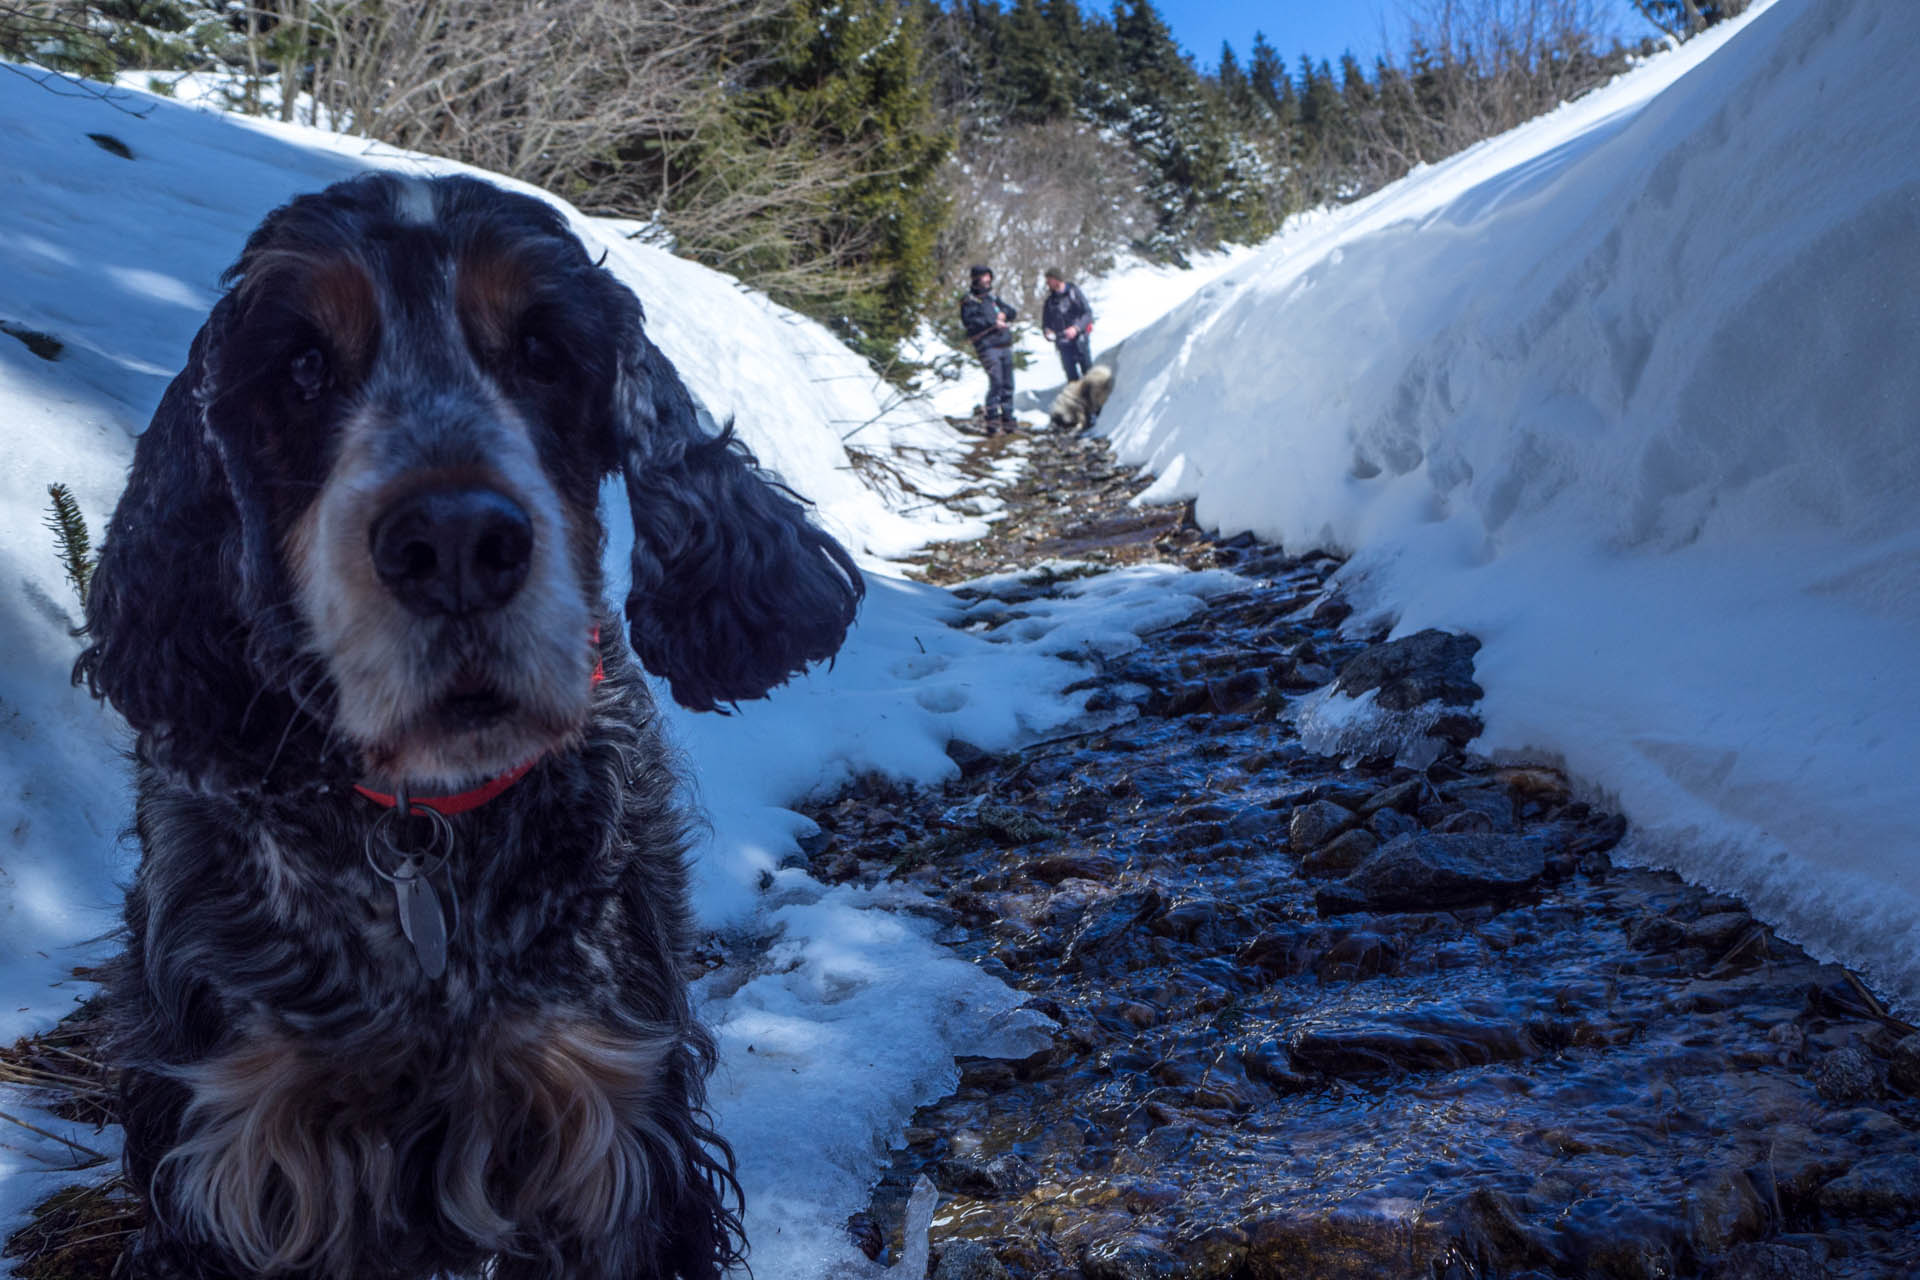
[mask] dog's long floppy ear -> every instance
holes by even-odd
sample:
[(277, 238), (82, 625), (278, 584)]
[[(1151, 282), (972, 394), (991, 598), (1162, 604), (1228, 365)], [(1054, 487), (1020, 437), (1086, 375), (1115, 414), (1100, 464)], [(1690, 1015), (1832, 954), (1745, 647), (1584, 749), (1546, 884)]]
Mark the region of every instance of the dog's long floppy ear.
[(231, 322), (232, 302), (224, 299), (194, 340), (187, 366), (170, 384), (149, 427), (138, 440), (129, 481), (110, 522), (86, 600), (87, 647), (75, 663), (74, 680), (110, 702), (143, 737), (143, 750), (152, 760), (193, 774), (204, 773), (216, 757), (235, 758), (244, 752), (249, 707), (263, 712), (247, 658), (249, 617), (240, 597), (250, 555), (226, 467), (205, 430), (202, 406), (221, 334)]
[(635, 527), (631, 590), (626, 606), (634, 649), (648, 670), (669, 680), (675, 700), (693, 710), (716, 710), (721, 704), (756, 698), (837, 651), (865, 593), (863, 580), (846, 550), (808, 522), (802, 501), (759, 469), (753, 454), (727, 427), (712, 437), (702, 430), (692, 398), (675, 370), (640, 329), (637, 305), (628, 317), (615, 410), (616, 442)]

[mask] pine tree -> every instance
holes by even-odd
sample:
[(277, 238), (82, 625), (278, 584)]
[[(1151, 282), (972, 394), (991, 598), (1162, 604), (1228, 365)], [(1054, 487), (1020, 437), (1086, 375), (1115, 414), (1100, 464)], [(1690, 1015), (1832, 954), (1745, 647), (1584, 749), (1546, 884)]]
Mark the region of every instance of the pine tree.
[(1122, 72), (1147, 93), (1191, 93), (1198, 77), (1179, 49), (1165, 21), (1150, 0), (1121, 0), (1114, 7), (1114, 28)]
[(791, 0), (773, 31), (772, 56), (753, 84), (727, 105), (731, 116), (751, 136), (785, 140), (801, 134), (854, 169), (854, 176), (813, 230), (812, 242), (767, 247), (767, 252), (799, 257), (848, 240), (869, 240), (860, 281), (848, 288), (824, 283), (818, 295), (782, 299), (827, 320), (851, 344), (875, 361), (890, 361), (899, 341), (913, 330), (934, 278), (933, 246), (942, 214), (931, 180), (952, 144), (940, 125), (927, 84), (924, 29), (919, 12), (898, 0)]
[(1262, 33), (1257, 31), (1254, 37), (1248, 71), (1248, 80), (1253, 91), (1267, 106), (1277, 126), (1283, 130), (1290, 129), (1297, 120), (1298, 102), (1284, 61)]
[(995, 96), (1006, 104), (1009, 118), (1018, 123), (1040, 123), (1068, 116), (1074, 106), (1073, 75), (1066, 48), (1060, 43), (1058, 27), (1046, 17), (1038, 0), (1017, 0), (1002, 25), (1002, 45), (994, 84)]
[(1041, 12), (1056, 46), (1062, 50), (1069, 65), (1078, 63), (1077, 47), (1081, 40), (1086, 23), (1076, 0), (1041, 0)]
[(1230, 42), (1223, 40), (1216, 80), (1220, 94), (1229, 113), (1241, 126), (1252, 127), (1259, 120), (1262, 106), (1245, 71), (1241, 67), (1237, 56)]
[(1374, 98), (1374, 91), (1359, 61), (1350, 50), (1341, 57), (1341, 94), (1348, 110), (1362, 110), (1372, 105)]

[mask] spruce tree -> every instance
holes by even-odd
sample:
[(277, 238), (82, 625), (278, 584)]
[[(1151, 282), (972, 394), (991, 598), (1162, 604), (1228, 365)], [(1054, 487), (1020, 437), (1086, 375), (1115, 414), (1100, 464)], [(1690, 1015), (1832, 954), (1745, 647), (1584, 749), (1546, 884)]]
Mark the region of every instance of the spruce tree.
[(1006, 104), (1009, 118), (1018, 123), (1043, 123), (1070, 115), (1074, 104), (1073, 71), (1055, 23), (1048, 20), (1038, 0), (1017, 0), (1002, 25), (1003, 38), (992, 96)]
[(848, 289), (823, 288), (819, 296), (782, 299), (811, 314), (822, 315), (851, 344), (875, 361), (886, 362), (916, 325), (918, 313), (934, 282), (933, 247), (942, 212), (932, 188), (932, 178), (952, 144), (938, 120), (927, 84), (924, 29), (919, 12), (899, 0), (790, 0), (775, 29), (771, 58), (750, 89), (733, 101), (732, 114), (768, 138), (790, 138), (797, 130), (856, 168), (856, 175), (815, 230), (814, 245), (795, 243), (786, 248), (794, 257), (851, 237), (872, 237), (859, 283)]
[(1230, 42), (1223, 41), (1215, 79), (1225, 106), (1237, 124), (1250, 128), (1259, 120), (1260, 104), (1246, 73), (1242, 68)]

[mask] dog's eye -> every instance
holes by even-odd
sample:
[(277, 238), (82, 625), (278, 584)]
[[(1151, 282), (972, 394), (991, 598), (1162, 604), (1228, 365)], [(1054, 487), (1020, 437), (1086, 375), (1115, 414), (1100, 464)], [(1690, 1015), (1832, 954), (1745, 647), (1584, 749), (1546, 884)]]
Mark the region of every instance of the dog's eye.
[(328, 363), (325, 355), (318, 347), (307, 347), (298, 352), (289, 363), (288, 376), (296, 392), (303, 401), (311, 401), (318, 397), (326, 386), (328, 374)]
[(519, 337), (517, 354), (521, 371), (532, 380), (542, 383), (558, 382), (563, 373), (561, 351), (555, 343), (535, 332), (525, 332)]

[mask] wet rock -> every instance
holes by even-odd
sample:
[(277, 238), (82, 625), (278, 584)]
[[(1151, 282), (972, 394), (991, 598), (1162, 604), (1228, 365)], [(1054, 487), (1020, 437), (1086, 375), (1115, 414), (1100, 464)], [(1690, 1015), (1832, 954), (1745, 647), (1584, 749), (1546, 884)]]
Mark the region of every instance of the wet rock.
[(1345, 875), (1378, 849), (1380, 842), (1375, 833), (1363, 828), (1354, 828), (1336, 837), (1303, 858), (1300, 864), (1302, 874), (1313, 876)]
[(962, 778), (972, 778), (993, 766), (994, 756), (975, 745), (960, 738), (952, 738), (945, 745), (945, 754), (959, 767)]
[(1163, 936), (1191, 939), (1204, 930), (1212, 932), (1212, 927), (1223, 921), (1238, 921), (1244, 915), (1238, 907), (1209, 896), (1186, 897), (1164, 904), (1150, 922), (1152, 931)]
[(1787, 1123), (1774, 1126), (1769, 1132), (1764, 1161), (1781, 1195), (1791, 1202), (1803, 1202), (1812, 1198), (1824, 1183), (1846, 1171), (1848, 1158), (1836, 1151), (1833, 1144), (1825, 1141), (1803, 1125)]
[(941, 1247), (930, 1280), (1009, 1280), (1010, 1273), (986, 1245), (978, 1241), (956, 1240)]
[(1820, 1189), (1819, 1205), (1826, 1213), (1840, 1217), (1881, 1219), (1904, 1218), (1920, 1211), (1920, 1156), (1905, 1154), (1888, 1154), (1867, 1157)]
[(1333, 780), (1319, 784), (1317, 788), (1318, 794), (1316, 798), (1326, 799), (1346, 809), (1356, 811), (1372, 795), (1372, 788), (1360, 783)]
[(1768, 1042), (1775, 1047), (1774, 1059), (1784, 1065), (1791, 1062), (1801, 1054), (1805, 1040), (1804, 1032), (1797, 1024), (1790, 1021), (1783, 1021), (1769, 1028), (1767, 1035)]
[(1848, 1047), (1825, 1053), (1815, 1060), (1810, 1069), (1810, 1074), (1816, 1089), (1822, 1097), (1832, 1102), (1849, 1103), (1867, 1100), (1878, 1093), (1878, 1073), (1871, 1058), (1860, 1049)]
[(1248, 1110), (1265, 1095), (1257, 1095), (1236, 1056), (1224, 1052), (1216, 1058), (1199, 1079), (1188, 1087), (1188, 1100), (1194, 1107), (1235, 1112)]
[(1241, 1067), (1249, 1080), (1263, 1084), (1278, 1093), (1297, 1093), (1311, 1088), (1315, 1082), (1312, 1077), (1296, 1068), (1286, 1046), (1276, 1039), (1268, 1039), (1245, 1047), (1240, 1052)]
[(1906, 1035), (1892, 1046), (1888, 1071), (1889, 1080), (1893, 1087), (1911, 1096), (1920, 1097), (1920, 1032)]
[(1440, 715), (1426, 730), (1430, 737), (1441, 740), (1457, 748), (1465, 748), (1484, 731), (1484, 723), (1478, 715), (1462, 712), (1453, 712)]
[(1322, 628), (1332, 628), (1337, 626), (1352, 614), (1352, 606), (1345, 601), (1336, 597), (1327, 599), (1314, 610), (1309, 619), (1314, 626)]
[(1853, 1107), (1830, 1112), (1813, 1125), (1820, 1133), (1842, 1136), (1854, 1147), (1887, 1150), (1911, 1147), (1911, 1128), (1886, 1111), (1870, 1107)]
[(1281, 829), (1285, 822), (1278, 813), (1259, 807), (1250, 807), (1234, 812), (1227, 822), (1227, 829), (1230, 835), (1242, 839), (1251, 839), (1270, 835)]
[(1362, 803), (1359, 810), (1362, 816), (1371, 817), (1383, 809), (1410, 813), (1416, 810), (1429, 791), (1429, 786), (1424, 779), (1415, 777), (1374, 792)]
[(1713, 1273), (1717, 1280), (1825, 1280), (1830, 1272), (1806, 1250), (1779, 1243), (1750, 1242), (1737, 1245), (1728, 1251), (1719, 1269)]
[(1449, 835), (1466, 834), (1492, 834), (1495, 830), (1495, 823), (1485, 814), (1476, 810), (1456, 809), (1438, 818), (1432, 827), (1436, 833)]
[(1293, 687), (1315, 688), (1328, 684), (1336, 677), (1332, 668), (1322, 663), (1302, 661), (1297, 663), (1293, 669)]
[(1723, 952), (1732, 946), (1753, 924), (1752, 916), (1743, 911), (1727, 911), (1706, 915), (1686, 926), (1684, 932), (1686, 944), (1703, 947), (1716, 954)]
[(1363, 979), (1397, 971), (1404, 956), (1401, 947), (1395, 939), (1374, 931), (1360, 930), (1342, 937), (1326, 949), (1314, 962), (1313, 971), (1324, 981)]
[(1240, 1274), (1246, 1258), (1248, 1242), (1246, 1232), (1235, 1224), (1218, 1224), (1183, 1236), (1175, 1241), (1174, 1249), (1183, 1267), (1181, 1274), (1183, 1280), (1227, 1280)]
[(1214, 845), (1227, 838), (1226, 824), (1217, 822), (1195, 822), (1175, 826), (1160, 839), (1159, 847), (1170, 850), (1183, 851)]
[(1343, 881), (1317, 891), (1314, 905), (1325, 916), (1355, 910), (1430, 909), (1500, 901), (1537, 884), (1546, 874), (1550, 850), (1544, 841), (1533, 837), (1475, 834), (1411, 834), (1387, 843), (1357, 866)]
[(1016, 1154), (1001, 1153), (993, 1156), (975, 1155), (952, 1156), (940, 1162), (936, 1172), (941, 1189), (973, 1197), (996, 1198), (1020, 1194), (1032, 1189), (1037, 1180), (1031, 1167)]
[(1402, 1019), (1352, 1027), (1312, 1029), (1301, 1034), (1290, 1047), (1292, 1060), (1298, 1067), (1329, 1076), (1353, 1079), (1403, 1072), (1449, 1071), (1477, 1065), (1537, 1057), (1545, 1048), (1529, 1029), (1520, 1025), (1491, 1023), (1444, 1015), (1413, 1015)]
[(1151, 888), (1119, 894), (1095, 904), (1075, 931), (1063, 957), (1063, 962), (1070, 965), (1083, 965), (1091, 957), (1128, 936), (1138, 922), (1156, 913), (1162, 904), (1161, 894)]
[(1623, 839), (1628, 828), (1624, 815), (1610, 814), (1588, 824), (1587, 829), (1571, 843), (1570, 852), (1577, 855), (1602, 853), (1615, 847)]
[(1289, 843), (1294, 852), (1304, 854), (1320, 847), (1355, 823), (1355, 814), (1349, 809), (1330, 800), (1323, 799), (1294, 808), (1289, 820)]
[(1257, 968), (1274, 978), (1285, 978), (1306, 971), (1324, 950), (1329, 938), (1325, 931), (1308, 926), (1290, 924), (1278, 926), (1264, 931), (1242, 948), (1238, 956), (1241, 963)]
[(1556, 770), (1535, 766), (1518, 766), (1496, 770), (1494, 777), (1518, 797), (1552, 807), (1569, 801), (1571, 792), (1566, 778)]
[(1629, 922), (1626, 930), (1627, 942), (1635, 949), (1657, 953), (1668, 952), (1686, 944), (1687, 936), (1685, 925), (1663, 914), (1642, 914)]
[(1480, 786), (1473, 786), (1456, 789), (1449, 799), (1463, 810), (1484, 815), (1492, 824), (1493, 830), (1510, 831), (1515, 827), (1516, 813), (1511, 797), (1502, 790)]
[(1732, 1246), (1764, 1234), (1767, 1224), (1767, 1210), (1759, 1192), (1746, 1173), (1735, 1170), (1719, 1170), (1693, 1182), (1687, 1190), (1688, 1231), (1696, 1245), (1711, 1253), (1719, 1253)]
[(847, 1220), (846, 1228), (849, 1240), (870, 1260), (878, 1260), (886, 1249), (884, 1235), (877, 1221), (870, 1215), (864, 1212), (857, 1212)]
[(1179, 1259), (1158, 1241), (1142, 1235), (1127, 1235), (1092, 1244), (1082, 1253), (1081, 1274), (1089, 1280), (1184, 1280), (1185, 1272)]
[(1247, 670), (1222, 678), (1209, 681), (1207, 685), (1211, 709), (1221, 714), (1240, 714), (1257, 707), (1265, 696), (1267, 683), (1264, 673), (1256, 670)]
[(1165, 690), (1149, 699), (1146, 708), (1148, 714), (1171, 719), (1175, 719), (1208, 710), (1212, 704), (1212, 694), (1206, 682), (1201, 681)]
[(1098, 881), (1108, 881), (1118, 873), (1118, 862), (1110, 856), (1088, 852), (1075, 852), (1047, 856), (1031, 860), (1026, 865), (1027, 873), (1035, 879), (1050, 884), (1058, 884), (1066, 880), (1076, 878)]
[(1369, 827), (1382, 842), (1419, 830), (1419, 824), (1414, 817), (1394, 809), (1387, 808), (1375, 812), (1369, 821)]
[(1424, 1275), (1444, 1247), (1442, 1233), (1411, 1201), (1392, 1200), (1375, 1204), (1351, 1203), (1329, 1212), (1274, 1215), (1249, 1223), (1246, 1275), (1251, 1280), (1378, 1280), (1382, 1277)]
[[(1520, 1197), (1489, 1188), (1479, 1188), (1458, 1200), (1451, 1215), (1454, 1231), (1469, 1256), (1504, 1265), (1496, 1271), (1507, 1275), (1507, 1268), (1553, 1263), (1561, 1260), (1542, 1228), (1527, 1221), (1526, 1201), (1564, 1203), (1570, 1196), (1545, 1196), (1538, 1184), (1530, 1197)], [(1451, 1270), (1445, 1273), (1450, 1278), (1458, 1273)]]
[(1058, 837), (1061, 832), (1023, 811), (1006, 805), (983, 804), (974, 812), (972, 826), (1006, 846), (1027, 844)]
[(1477, 638), (1429, 629), (1404, 638), (1376, 645), (1351, 659), (1339, 669), (1338, 689), (1352, 698), (1377, 689), (1376, 705), (1385, 710), (1405, 711), (1433, 699), (1456, 707), (1470, 704), (1481, 698), (1483, 690), (1473, 681), (1473, 656), (1481, 646)]

